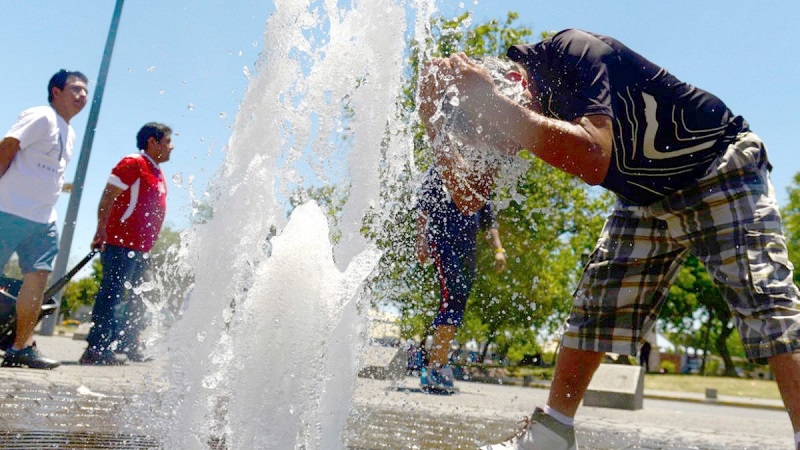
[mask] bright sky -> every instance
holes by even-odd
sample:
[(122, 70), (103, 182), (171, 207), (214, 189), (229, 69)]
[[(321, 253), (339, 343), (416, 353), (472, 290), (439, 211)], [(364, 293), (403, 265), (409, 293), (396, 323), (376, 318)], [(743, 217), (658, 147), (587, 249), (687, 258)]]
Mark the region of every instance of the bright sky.
[[(200, 200), (208, 181), (220, 165), (240, 101), (247, 87), (246, 72), (252, 72), (264, 43), (262, 38), (266, 20), (275, 7), (268, 0), (197, 0), (190, 2), (139, 0), (125, 2), (94, 142), (70, 260), (75, 261), (87, 253), (96, 223), (96, 206), (112, 166), (123, 156), (135, 151), (135, 133), (147, 121), (162, 121), (175, 129), (173, 159), (163, 166), (169, 182), (168, 224), (177, 229), (187, 227), (192, 195)], [(800, 40), (800, 1), (778, 0), (766, 4), (755, 2), (676, 0), (667, 2), (611, 1), (462, 0), (439, 0), (440, 11), (448, 18), (469, 9), (479, 23), (489, 18), (504, 19), (508, 11), (520, 12), (520, 22), (537, 32), (575, 27), (613, 36), (682, 79), (720, 96), (737, 114), (743, 115), (767, 144), (774, 167), (773, 179), (782, 205), (793, 176), (800, 170), (792, 136), (798, 114), (793, 108), (800, 103), (800, 67), (796, 45)], [(3, 100), (0, 104), (0, 133), (5, 133), (23, 109), (46, 103), (46, 84), (50, 76), (60, 68), (83, 71), (92, 81), (96, 81), (115, 2), (91, 0), (39, 0), (6, 4), (0, 35), (0, 50), (5, 68), (0, 76)], [(66, 177), (71, 180), (77, 164), (90, 106), (71, 121), (79, 139)], [(57, 206), (61, 221), (66, 215), (68, 196), (63, 194)]]

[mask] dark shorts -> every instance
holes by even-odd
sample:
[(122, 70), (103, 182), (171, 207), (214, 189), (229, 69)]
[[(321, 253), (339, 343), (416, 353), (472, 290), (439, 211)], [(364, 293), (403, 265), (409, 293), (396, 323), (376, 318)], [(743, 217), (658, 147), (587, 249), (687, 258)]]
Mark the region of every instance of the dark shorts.
[(4, 212), (0, 212), (0, 263), (6, 264), (14, 252), (18, 254), (20, 268), (24, 274), (42, 270), (52, 272), (53, 268), (53, 263), (58, 252), (58, 232), (55, 223), (38, 223)]
[(672, 284), (689, 252), (702, 261), (729, 305), (749, 359), (757, 360), (800, 349), (800, 327), (799, 292), (793, 281), (793, 264), (789, 261), (776, 198), (770, 181), (766, 148), (754, 132), (742, 133), (712, 165), (697, 185), (675, 193), (647, 207), (631, 205), (618, 201), (603, 230), (573, 298), (573, 306), (562, 342), (565, 347), (594, 351), (635, 354), (647, 333), (654, 325)]

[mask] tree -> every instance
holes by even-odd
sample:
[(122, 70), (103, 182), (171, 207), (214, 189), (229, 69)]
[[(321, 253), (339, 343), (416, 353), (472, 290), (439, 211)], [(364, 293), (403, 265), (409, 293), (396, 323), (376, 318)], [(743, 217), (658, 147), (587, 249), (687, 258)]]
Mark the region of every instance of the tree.
[[(508, 270), (500, 275), (485, 269), (476, 281), (466, 314), (478, 316), (468, 324), (483, 323), (477, 330), (468, 325), (462, 329), (464, 337), (485, 342), (484, 350), (503, 333), (518, 333), (531, 327), (552, 333), (561, 325), (571, 306), (571, 294), (581, 268), (580, 255), (590, 247), (603, 223), (602, 212), (608, 208), (608, 194), (592, 195), (578, 179), (552, 169), (542, 162), (526, 155), (532, 164), (513, 194), (513, 199), (500, 214), (500, 229), (509, 258)], [(492, 250), (481, 241), (479, 263), (484, 268), (491, 267)]]
[(93, 306), (99, 287), (102, 276), (102, 265), (99, 258), (96, 258), (91, 262), (92, 272), (91, 276), (68, 282), (62, 294), (60, 311), (65, 319), (71, 318), (78, 310), (82, 306)]
[[(731, 313), (725, 300), (703, 264), (695, 256), (689, 256), (680, 271), (675, 283), (671, 287), (660, 317), (673, 330), (672, 337), (673, 341), (687, 347), (699, 348), (703, 350), (703, 358), (700, 372), (705, 374), (705, 365), (712, 340), (717, 354), (724, 360), (724, 376), (737, 376), (729, 344), (732, 337), (737, 336)], [(745, 356), (742, 349), (736, 356)]]

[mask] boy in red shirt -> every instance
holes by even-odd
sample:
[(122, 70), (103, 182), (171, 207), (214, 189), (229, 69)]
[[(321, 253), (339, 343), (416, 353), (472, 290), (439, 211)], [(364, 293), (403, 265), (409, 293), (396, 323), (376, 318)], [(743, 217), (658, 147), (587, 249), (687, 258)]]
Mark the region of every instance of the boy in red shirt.
[[(116, 356), (111, 348), (112, 342), (120, 336), (117, 348), (127, 355), (127, 359), (134, 361), (143, 361), (144, 357), (138, 342), (139, 335), (144, 326), (145, 308), (141, 297), (134, 289), (143, 282), (142, 277), (147, 267), (147, 255), (157, 240), (166, 212), (166, 183), (159, 164), (168, 161), (173, 147), (171, 138), (172, 130), (164, 124), (152, 122), (143, 126), (137, 134), (137, 143), (140, 153), (126, 156), (113, 169), (99, 204), (97, 229), (91, 248), (99, 248), (102, 252), (103, 278), (95, 302), (92, 315), (93, 324), (87, 339), (89, 344), (80, 360), (80, 364), (97, 365), (125, 364), (126, 360)], [(121, 301), (127, 301), (124, 317), (120, 324), (114, 319), (114, 308)]]

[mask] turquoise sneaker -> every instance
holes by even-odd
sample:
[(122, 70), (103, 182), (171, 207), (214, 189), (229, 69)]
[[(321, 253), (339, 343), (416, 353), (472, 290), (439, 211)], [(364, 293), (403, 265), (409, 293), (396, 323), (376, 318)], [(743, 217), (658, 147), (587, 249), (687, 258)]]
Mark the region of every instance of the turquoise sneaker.
[(426, 391), (436, 393), (445, 393), (449, 394), (457, 391), (454, 385), (454, 379), (452, 367), (448, 366), (443, 366), (438, 369), (423, 368), (421, 372), (420, 382), (421, 387)]

